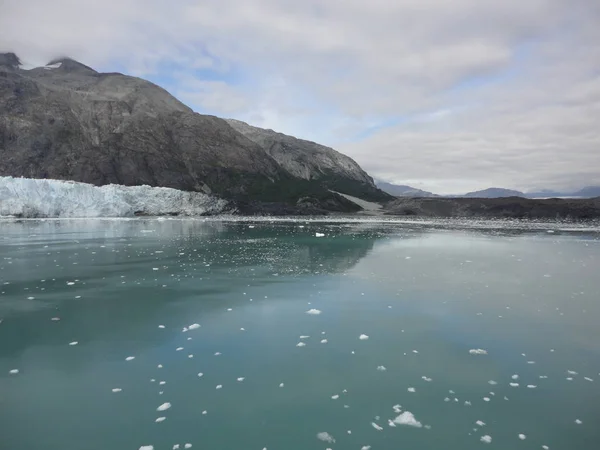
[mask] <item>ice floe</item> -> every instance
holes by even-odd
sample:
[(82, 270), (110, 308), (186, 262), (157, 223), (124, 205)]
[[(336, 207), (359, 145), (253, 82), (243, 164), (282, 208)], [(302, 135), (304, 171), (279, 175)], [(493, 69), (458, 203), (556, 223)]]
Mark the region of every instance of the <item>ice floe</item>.
[(130, 361), (135, 359), (135, 357), (133, 356), (129, 356), (125, 358), (126, 361)]
[(382, 431), (383, 429), (384, 428), (380, 426), (374, 422), (371, 423), (371, 424), (373, 427), (374, 428), (378, 431)]
[(417, 390), (413, 387), (409, 387), (407, 390), (408, 392), (415, 393), (416, 391)]
[(314, 309), (308, 309), (310, 310), (306, 311), (306, 314), (313, 315), (319, 315), (323, 311), (316, 309), (312, 308)]
[(524, 440), (526, 439), (526, 435), (524, 434), (519, 434), (518, 436), (520, 440)]
[(361, 334), (359, 337), (359, 340), (368, 340), (369, 338), (369, 336), (365, 334)]
[(377, 367), (377, 370), (380, 371), (385, 371), (387, 370), (385, 366), (381, 365)]
[(488, 354), (487, 350), (481, 349), (470, 349), (469, 352), (470, 354), (477, 355), (486, 355)]
[(410, 426), (420, 428), (422, 427), (422, 423), (416, 420), (413, 414), (409, 411), (405, 411), (402, 413), (394, 419), (394, 423), (401, 425)]
[(327, 432), (318, 432), (316, 436), (319, 440), (330, 443), (334, 443), (336, 442), (332, 435), (331, 435)]
[(200, 325), (197, 323), (193, 323), (195, 324), (192, 324), (188, 326), (188, 330), (192, 330), (200, 328)]
[(120, 388), (113, 388), (112, 391), (114, 393), (122, 392), (122, 389)]
[(155, 419), (155, 422), (159, 423), (164, 421), (165, 419), (166, 421), (166, 417), (162, 416), (163, 417), (159, 417)]
[(480, 440), (481, 442), (488, 443), (488, 444), (492, 442), (492, 440), (491, 436), (487, 435), (485, 435), (480, 438)]
[(162, 404), (157, 408), (157, 411), (164, 411), (169, 409), (170, 407), (171, 409), (171, 403), (167, 402), (166, 402)]

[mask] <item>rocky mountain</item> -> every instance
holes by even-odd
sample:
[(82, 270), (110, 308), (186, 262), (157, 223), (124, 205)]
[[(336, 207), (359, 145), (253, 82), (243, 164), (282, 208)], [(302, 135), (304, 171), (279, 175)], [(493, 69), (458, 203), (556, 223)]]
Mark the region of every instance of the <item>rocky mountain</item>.
[(501, 188), (490, 188), (482, 190), (467, 193), (460, 197), (473, 198), (492, 198), (515, 197), (525, 197), (524, 193), (519, 191)]
[(376, 186), (383, 191), (393, 196), (398, 197), (437, 197), (437, 195), (427, 191), (422, 190), (406, 185), (398, 185), (378, 180), (376, 180)]
[(208, 193), (232, 200), (248, 213), (262, 208), (264, 202), (288, 205), (286, 211), (352, 211), (358, 209), (357, 205), (330, 191), (333, 190), (369, 200), (384, 200), (389, 198), (353, 160), (329, 148), (238, 122), (196, 113), (160, 87), (142, 79), (117, 73), (101, 73), (68, 57), (52, 61), (45, 67), (23, 70), (17, 55), (0, 53), (0, 175), (8, 176), (81, 181), (99, 186), (108, 184), (157, 186)]

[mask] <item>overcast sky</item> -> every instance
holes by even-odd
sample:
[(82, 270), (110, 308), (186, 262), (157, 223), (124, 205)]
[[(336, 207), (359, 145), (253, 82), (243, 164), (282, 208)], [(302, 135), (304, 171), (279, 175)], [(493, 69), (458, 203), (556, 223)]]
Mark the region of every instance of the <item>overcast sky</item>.
[(459, 193), (493, 186), (529, 190), (543, 188), (569, 189), (600, 183), (600, 0), (174, 0), (169, 2), (154, 0), (0, 0), (0, 51), (15, 51), (25, 62), (40, 64), (64, 54), (102, 71), (119, 71), (144, 77), (158, 83), (199, 112), (241, 119), (250, 123), (330, 145), (356, 159), (373, 177), (442, 193)]

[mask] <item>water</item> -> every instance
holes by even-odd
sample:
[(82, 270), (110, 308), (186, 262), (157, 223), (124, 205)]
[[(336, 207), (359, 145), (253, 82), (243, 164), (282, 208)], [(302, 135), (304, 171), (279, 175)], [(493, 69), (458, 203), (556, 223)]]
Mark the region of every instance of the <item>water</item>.
[[(418, 449), (542, 448), (578, 450), (600, 448), (600, 326), (600, 235), (595, 227), (547, 232), (548, 225), (469, 223), (285, 222), (231, 222), (180, 220), (62, 221), (0, 222), (0, 449), (134, 449), (151, 444), (158, 450), (193, 444), (192, 448), (239, 449)], [(387, 423), (408, 410), (414, 417), (413, 426)], [(327, 432), (336, 442), (319, 441), (317, 433)], [(182, 331), (196, 322), (201, 327)], [(171, 408), (157, 411), (167, 401)], [(488, 354), (470, 354), (480, 348)]]

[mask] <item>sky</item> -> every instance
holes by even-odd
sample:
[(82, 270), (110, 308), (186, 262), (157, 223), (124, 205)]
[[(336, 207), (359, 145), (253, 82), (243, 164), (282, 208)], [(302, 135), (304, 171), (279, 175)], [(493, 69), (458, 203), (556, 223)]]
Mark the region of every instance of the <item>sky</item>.
[(13, 51), (26, 63), (41, 65), (58, 56), (69, 56), (100, 71), (117, 71), (146, 78), (162, 86), (197, 112), (236, 119), (328, 145), (354, 158), (374, 178), (445, 194), (460, 193), (495, 186), (529, 191), (543, 188), (573, 190), (588, 185), (600, 185), (600, 0), (174, 0), (170, 2), (154, 0), (0, 0), (0, 51)]

